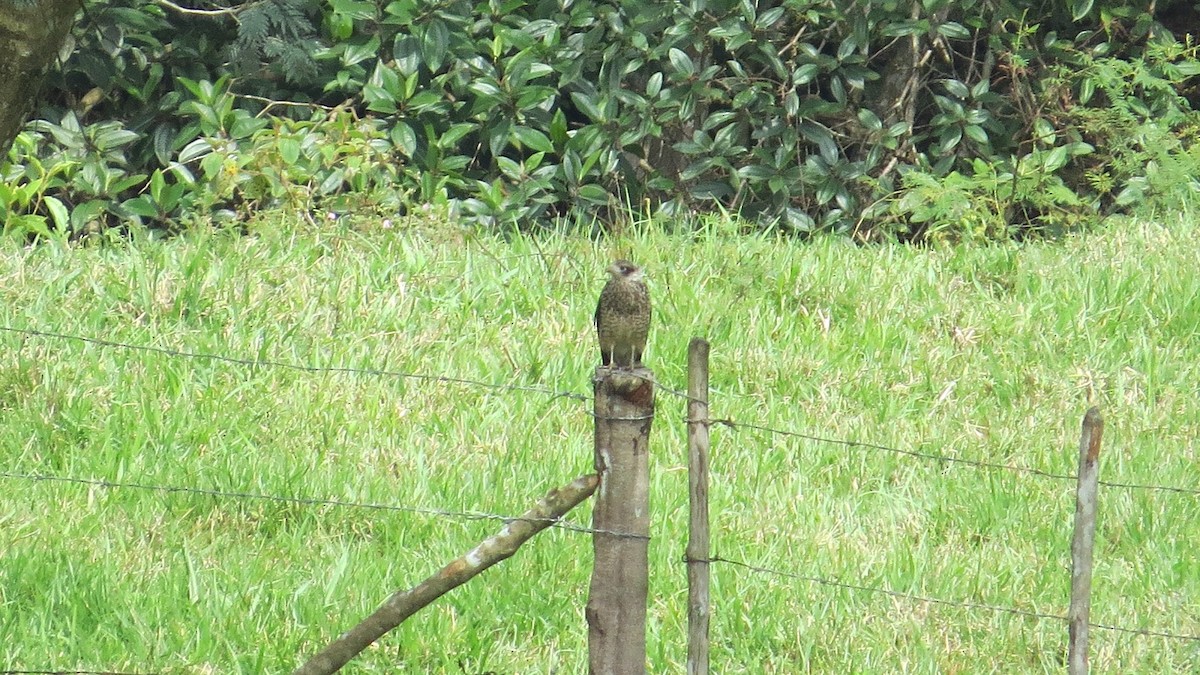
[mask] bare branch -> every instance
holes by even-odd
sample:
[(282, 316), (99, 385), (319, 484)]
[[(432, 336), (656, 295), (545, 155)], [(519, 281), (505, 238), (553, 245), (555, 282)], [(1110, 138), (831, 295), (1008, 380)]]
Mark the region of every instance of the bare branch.
[(523, 516), (507, 523), (500, 531), (413, 588), (395, 592), (376, 611), (296, 670), (293, 675), (327, 675), (337, 671), (364, 649), (418, 611), (449, 591), (465, 583), (491, 566), (512, 556), (520, 546), (592, 494), (598, 485), (599, 477), (593, 474), (578, 478), (569, 484), (550, 492)]
[(181, 14), (199, 16), (223, 16), (227, 15), (232, 16), (237, 14), (239, 8), (226, 8), (213, 10), (186, 8), (176, 4), (170, 0), (155, 0), (161, 5)]

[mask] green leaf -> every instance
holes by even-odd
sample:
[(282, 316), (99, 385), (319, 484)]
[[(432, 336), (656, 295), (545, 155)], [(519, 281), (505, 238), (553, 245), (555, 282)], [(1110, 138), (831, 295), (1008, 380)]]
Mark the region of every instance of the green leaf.
[(571, 97), (576, 106), (589, 118), (593, 121), (599, 123), (607, 122), (607, 118), (593, 97), (580, 92), (572, 92)]
[(939, 153), (945, 155), (950, 153), (958, 146), (961, 141), (963, 133), (961, 129), (957, 127), (948, 127), (942, 131), (939, 136), (938, 149)]
[(792, 74), (792, 80), (795, 85), (804, 85), (812, 81), (819, 73), (819, 67), (813, 63), (807, 63), (796, 69)]
[(433, 72), (441, 69), (448, 50), (449, 40), (449, 30), (444, 21), (435, 18), (426, 28), (421, 45), (421, 51), (424, 61)]
[(594, 184), (580, 186), (578, 193), (582, 200), (595, 205), (607, 205), (610, 200), (610, 195), (608, 191), (602, 187)]
[(781, 6), (768, 9), (762, 13), (755, 22), (755, 27), (761, 30), (769, 28), (778, 22), (784, 14), (785, 8)]
[(1200, 74), (1200, 62), (1196, 61), (1179, 61), (1175, 66), (1180, 75), (1187, 77), (1194, 76)]
[[(136, 198), (124, 201), (121, 205), (133, 214), (140, 216), (144, 218), (153, 219), (159, 217), (159, 211), (152, 201), (147, 195), (142, 195)], [(66, 228), (66, 220), (59, 227)]]
[(58, 198), (51, 196), (45, 196), (43, 201), (49, 212), (57, 230), (63, 231), (68, 228), (70, 221), (70, 214), (68, 209)]
[(1074, 0), (1072, 4), (1072, 19), (1077, 22), (1085, 18), (1090, 12), (1093, 6), (1093, 0)]
[(727, 124), (731, 122), (737, 118), (737, 113), (730, 111), (715, 111), (702, 124), (701, 129), (708, 131)]
[(900, 21), (888, 23), (881, 33), (886, 37), (903, 37), (917, 35), (923, 35), (927, 33), (929, 29), (929, 24), (927, 20), (912, 21)]
[(436, 111), (445, 107), (445, 101), (440, 92), (434, 91), (420, 91), (414, 95), (407, 101), (406, 108), (417, 112)]
[(1090, 154), (1094, 152), (1094, 148), (1092, 145), (1085, 142), (1074, 142), (1063, 146), (1072, 157)]
[(544, 110), (550, 108), (558, 94), (558, 90), (550, 87), (540, 86), (529, 86), (519, 91), (515, 106), (521, 111)]
[(229, 135), (235, 139), (243, 139), (248, 138), (255, 132), (267, 126), (271, 122), (267, 119), (252, 117), (247, 114), (236, 119), (229, 129)]
[(277, 143), (281, 158), (288, 164), (295, 164), (299, 158), (300, 152), (300, 143), (295, 137), (283, 137), (278, 140)]
[(1062, 146), (1053, 148), (1049, 153), (1044, 161), (1043, 166), (1047, 172), (1054, 172), (1063, 167), (1068, 160), (1067, 148)]
[(411, 35), (396, 38), (393, 48), (393, 54), (396, 68), (401, 74), (408, 76), (416, 73), (421, 63), (421, 43), (417, 38)]
[(407, 122), (399, 121), (394, 124), (390, 134), (393, 144), (406, 156), (411, 158), (416, 154), (417, 148), (417, 139), (416, 132)]
[(521, 166), (515, 161), (509, 158), (503, 156), (499, 156), (495, 158), (502, 173), (513, 181), (520, 182), (524, 179), (524, 172)]
[(578, 153), (572, 150), (567, 150), (563, 155), (563, 160), (562, 165), (563, 175), (568, 185), (573, 186), (578, 185), (582, 177), (581, 165)]
[(178, 161), (182, 163), (187, 163), (206, 156), (212, 152), (212, 146), (208, 138), (200, 138), (191, 142), (182, 149), (179, 154)]
[(970, 95), (970, 91), (966, 85), (960, 81), (953, 79), (943, 79), (941, 83), (951, 95), (961, 99), (967, 99)]
[(138, 139), (139, 135), (135, 132), (120, 128), (107, 128), (97, 133), (94, 142), (98, 149), (105, 150), (128, 144)]
[(837, 56), (837, 61), (844, 61), (856, 51), (858, 45), (855, 39), (851, 36), (847, 36), (838, 47)]
[(964, 134), (969, 138), (979, 144), (986, 145), (989, 141), (988, 133), (981, 127), (977, 125), (968, 125), (964, 127)]
[(681, 73), (690, 79), (695, 73), (695, 67), (690, 57), (680, 49), (672, 47), (668, 53), (669, 60), (677, 72)]
[(646, 95), (651, 98), (657, 97), (662, 88), (663, 80), (663, 74), (660, 72), (654, 72), (648, 80), (646, 88)]
[(377, 85), (369, 84), (363, 86), (362, 94), (365, 101), (366, 101), (368, 110), (385, 114), (394, 114), (397, 110), (396, 102), (392, 94), (382, 87)]
[(501, 95), (501, 90), (497, 82), (489, 78), (482, 78), (480, 79), (472, 80), (468, 87), (469, 90), (480, 96), (491, 98), (497, 98)]
[(520, 126), (515, 126), (512, 130), (513, 136), (522, 144), (537, 151), (550, 153), (554, 151), (553, 145), (548, 137), (540, 131), (528, 127)]
[(808, 140), (817, 145), (821, 156), (826, 162), (833, 164), (838, 160), (840, 153), (832, 133), (827, 127), (811, 121), (803, 121), (799, 127), (800, 133)]
[(108, 206), (107, 202), (99, 200), (92, 200), (80, 204), (71, 210), (69, 219), (71, 228), (75, 231), (81, 231), (92, 221), (97, 219), (106, 211)]
[(858, 118), (861, 124), (867, 129), (873, 131), (878, 131), (882, 129), (882, 122), (872, 111), (866, 108), (862, 108), (858, 113)]
[(950, 21), (938, 25), (937, 32), (946, 37), (953, 39), (970, 39), (971, 33), (963, 26), (956, 22)]
[(830, 91), (837, 102), (844, 105), (847, 100), (847, 96), (843, 82), (841, 77), (835, 75), (829, 80)]
[(155, 170), (151, 176), (149, 182), (150, 195), (155, 199), (158, 200), (162, 194), (166, 186), (165, 177), (161, 170)]
[(452, 125), (434, 141), (437, 147), (445, 149), (455, 147), (464, 136), (478, 128), (478, 124), (461, 122)]
[(1046, 118), (1038, 118), (1034, 124), (1034, 140), (1040, 143), (1048, 144), (1053, 143), (1056, 137), (1056, 133), (1052, 124)]
[(351, 66), (366, 61), (377, 58), (380, 42), (378, 36), (375, 36), (370, 39), (360, 44), (345, 44), (345, 48), (342, 54), (342, 66)]
[(333, 169), (317, 187), (318, 194), (326, 195), (331, 194), (340, 190), (344, 182), (344, 171), (340, 169)]
[(489, 150), (493, 156), (498, 157), (502, 155), (505, 148), (509, 145), (512, 123), (507, 120), (502, 120), (489, 127), (484, 128), (487, 139)]

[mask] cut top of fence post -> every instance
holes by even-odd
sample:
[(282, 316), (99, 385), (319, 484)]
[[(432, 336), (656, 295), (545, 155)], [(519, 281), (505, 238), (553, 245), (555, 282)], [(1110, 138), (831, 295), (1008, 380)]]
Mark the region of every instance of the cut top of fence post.
[(623, 369), (600, 366), (595, 370), (594, 381), (596, 385), (595, 395), (599, 397), (603, 394), (616, 395), (632, 404), (648, 408), (647, 414), (653, 415), (653, 372), (643, 366), (635, 369)]

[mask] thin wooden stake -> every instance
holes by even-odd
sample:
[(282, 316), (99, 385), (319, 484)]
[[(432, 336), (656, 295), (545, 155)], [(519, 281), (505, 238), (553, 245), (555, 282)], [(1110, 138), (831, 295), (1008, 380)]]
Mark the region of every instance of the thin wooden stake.
[(686, 549), (688, 584), (688, 642), (686, 671), (688, 675), (706, 675), (709, 671), (710, 575), (710, 539), (708, 493), (709, 487), (709, 451), (710, 447), (708, 414), (709, 362), (710, 344), (697, 336), (689, 343), (688, 364), (688, 431), (689, 453), (688, 457), (689, 479), (689, 537)]
[(595, 409), (595, 464), (600, 480), (593, 511), (594, 566), (585, 614), (588, 625), (589, 672), (598, 675), (640, 675), (646, 672), (646, 620), (648, 593), (649, 497), (648, 443), (654, 412), (653, 373), (644, 367), (631, 371), (600, 366), (594, 377)]
[(1077, 490), (1077, 497), (1072, 546), (1072, 581), (1069, 613), (1069, 632), (1068, 675), (1086, 675), (1088, 671), (1088, 635), (1090, 611), (1090, 597), (1093, 560), (1093, 550), (1098, 491), (1098, 460), (1104, 423), (1098, 407), (1093, 407), (1087, 411), (1082, 424)]

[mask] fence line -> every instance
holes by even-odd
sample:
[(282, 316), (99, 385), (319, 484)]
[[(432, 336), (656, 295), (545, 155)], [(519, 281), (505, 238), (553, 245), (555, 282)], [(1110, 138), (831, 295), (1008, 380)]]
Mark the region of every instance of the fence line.
[[(855, 448), (866, 448), (925, 460), (961, 464), (984, 470), (998, 470), (1030, 475), (1042, 478), (1065, 481), (1077, 481), (1077, 475), (1069, 473), (1057, 473), (1034, 468), (1008, 465), (940, 454), (909, 450), (868, 442), (830, 438), (750, 423), (737, 422), (731, 419), (709, 419), (708, 424), (725, 426), (735, 430), (750, 429), (772, 434)], [(1159, 491), (1189, 495), (1200, 496), (1200, 489), (1175, 486), (1108, 481), (1100, 480), (1098, 484), (1106, 487), (1136, 490)]]
[[(92, 337), (0, 325), (0, 332), (85, 343), (106, 347), (160, 354), (187, 359), (208, 360), (244, 366), (279, 368), (309, 373), (346, 374), (388, 377), (473, 386), (499, 391), (521, 391), (550, 395), (552, 399), (565, 398), (586, 402), (591, 400), (591, 396), (567, 390), (533, 385), (515, 385), (481, 381), (458, 377), (381, 369), (331, 366), (315, 366), (272, 360), (259, 360), (206, 353), (189, 352), (172, 348), (137, 345)], [(1077, 476), (1070, 473), (1059, 473), (1028, 467), (1014, 466), (947, 455), (897, 448), (876, 443), (832, 438), (725, 418), (708, 420), (710, 425), (722, 425), (735, 430), (750, 429), (772, 434), (849, 447), (877, 450), (924, 460), (959, 464), (985, 470), (1000, 470), (1054, 480), (1077, 481)], [(1174, 486), (1100, 480), (1098, 484), (1111, 488), (1167, 492), (1200, 497), (1200, 489)], [(638, 376), (652, 382), (657, 389), (688, 401), (693, 400), (687, 393), (668, 387), (648, 376)]]
[(0, 670), (0, 675), (160, 675), (156, 672), (132, 672), (110, 671), (76, 670), (57, 669), (53, 670)]
[(533, 385), (516, 385), (487, 382), (458, 377), (381, 369), (332, 366), (317, 366), (272, 360), (258, 360), (207, 353), (190, 352), (172, 348), (137, 345), (98, 338), (7, 326), (0, 326), (0, 332), (29, 336), (87, 343), (105, 347), (161, 354), (174, 357), (222, 362), (241, 366), (278, 368), (309, 373), (342, 374), (377, 376), (466, 385), (502, 391), (522, 391), (549, 395), (555, 398), (568, 398), (586, 402), (592, 400), (590, 396), (574, 392)]
[[(592, 396), (543, 386), (502, 384), (448, 376), (370, 368), (324, 367), (266, 359), (260, 360), (184, 351), (172, 348), (130, 344), (98, 338), (0, 325), (0, 332), (42, 338), (80, 342), (104, 347), (160, 354), (172, 357), (213, 361), (255, 368), (279, 368), (308, 373), (343, 374), (390, 377), (473, 386), (498, 391), (528, 392), (588, 402)], [(529, 519), (479, 511), (458, 511), (412, 506), (357, 502), (344, 500), (260, 494), (181, 486), (171, 486), (43, 474), (0, 471), (0, 478), (38, 482), (54, 482), (114, 489), (135, 489), (233, 499), (266, 501), (309, 506), (324, 506), (402, 512), (454, 519), (512, 521)], [(736, 431), (747, 430), (823, 443), (880, 451), (921, 460), (959, 464), (982, 470), (996, 470), (1060, 481), (1077, 481), (1076, 475), (895, 447), (869, 442), (833, 438), (729, 419), (688, 420), (724, 426)], [(1069, 621), (1069, 616), (1010, 607), (929, 597), (802, 574), (715, 556), (702, 559), (684, 559), (688, 562), (727, 564), (760, 573), (861, 592), (889, 596), (915, 602), (1007, 614), (1037, 620)], [(1098, 623), (1087, 623), (1092, 628), (1131, 635), (1200, 642), (1200, 636)], [(1200, 496), (1200, 489), (1184, 487), (1100, 480), (1098, 484), (1111, 488), (1167, 492), (1192, 496)], [(608, 535), (621, 538), (649, 540), (647, 535), (587, 527), (559, 519), (545, 519), (552, 527), (575, 532)], [(688, 401), (698, 400), (644, 376), (662, 391)], [(0, 671), (0, 675), (8, 673), (105, 673), (109, 675), (124, 675), (105, 671), (34, 671)], [(643, 418), (616, 418), (617, 420), (639, 420)]]
[[(832, 587), (890, 596), (907, 600), (954, 607), (971, 610), (980, 610), (1015, 615), (1038, 620), (1057, 620), (1065, 623), (1070, 619), (1065, 615), (1025, 610), (1011, 607), (942, 599), (906, 593), (875, 587), (859, 585), (755, 565), (718, 556), (713, 556), (702, 562), (725, 564), (742, 568), (758, 573), (795, 579)], [(1200, 642), (1200, 635), (1179, 634), (1151, 629), (1131, 628), (1107, 624), (1089, 623), (1092, 628), (1141, 636)]]
[[(233, 499), (265, 501), (307, 506), (324, 506), (410, 513), (463, 520), (493, 520), (506, 522), (527, 519), (515, 516), (477, 511), (456, 511), (422, 507), (361, 502), (320, 498), (294, 497), (181, 486), (171, 486), (41, 474), (0, 471), (0, 478), (41, 482), (52, 482), (85, 485), (110, 489), (131, 489), (171, 493), (179, 493)], [(569, 531), (591, 534), (603, 534), (621, 538), (649, 540), (649, 536), (588, 527), (560, 519), (549, 519), (552, 527)]]

